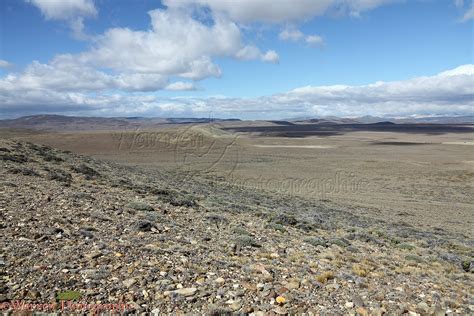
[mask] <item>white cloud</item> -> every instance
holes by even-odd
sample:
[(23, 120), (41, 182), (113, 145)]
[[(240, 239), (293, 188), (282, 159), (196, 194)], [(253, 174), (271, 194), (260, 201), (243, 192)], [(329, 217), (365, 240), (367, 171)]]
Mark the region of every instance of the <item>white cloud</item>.
[(305, 42), (310, 45), (316, 46), (320, 46), (324, 44), (324, 41), (322, 37), (317, 35), (309, 35), (305, 37)]
[(252, 45), (247, 45), (241, 49), (236, 53), (236, 57), (239, 59), (244, 60), (250, 60), (259, 58), (261, 56), (261, 52), (260, 51), (256, 46)]
[(313, 46), (322, 46), (324, 45), (324, 41), (322, 37), (318, 35), (306, 35), (299, 30), (297, 29), (293, 26), (288, 26), (279, 33), (279, 38), (280, 40), (297, 42), (298, 41), (303, 41), (307, 44)]
[(178, 81), (180, 82), (175, 82), (170, 84), (166, 86), (166, 90), (175, 91), (187, 91), (196, 90), (196, 89), (195, 85), (191, 82), (184, 82)]
[(452, 0), (454, 1), (454, 5), (458, 8), (462, 8), (464, 5), (464, 1), (462, 0)]
[(192, 90), (194, 86), (190, 83), (181, 83), (169, 84), (170, 80), (176, 77), (194, 80), (200, 80), (212, 76), (217, 77), (221, 76), (222, 70), (212, 60), (216, 57), (228, 57), (243, 60), (259, 59), (265, 62), (278, 63), (278, 54), (272, 50), (263, 54), (257, 46), (243, 44), (239, 27), (233, 22), (218, 16), (214, 17), (214, 25), (207, 25), (193, 18), (190, 12), (183, 10), (154, 10), (149, 12), (151, 20), (151, 28), (144, 31), (136, 31), (125, 28), (111, 28), (102, 35), (97, 37), (89, 50), (81, 53), (58, 55), (47, 64), (32, 62), (23, 72), (10, 74), (0, 80), (3, 85), (15, 89), (49, 89), (54, 91), (85, 92), (106, 90), (153, 91), (162, 89), (179, 90)]
[[(324, 38), (315, 34), (306, 35), (293, 26), (315, 16), (332, 13), (356, 16), (363, 12), (397, 0), (294, 0), (290, 1), (260, 0), (241, 0), (237, 6), (230, 1), (206, 0), (167, 0), (168, 9), (150, 10), (151, 26), (145, 30), (132, 30), (128, 28), (113, 28), (94, 38), (89, 49), (81, 53), (57, 55), (48, 64), (33, 62), (21, 72), (8, 74), (0, 79), (0, 113), (31, 113), (35, 111), (80, 112), (95, 115), (172, 115), (206, 116), (206, 111), (212, 111), (221, 116), (251, 118), (282, 118), (301, 115), (338, 115), (345, 116), (398, 114), (471, 114), (473, 106), (473, 65), (467, 65), (432, 76), (396, 82), (380, 82), (363, 86), (307, 86), (279, 94), (257, 98), (186, 98), (162, 99), (142, 93), (163, 89), (172, 90), (196, 90), (194, 83), (186, 81), (221, 76), (222, 70), (213, 60), (223, 57), (279, 63), (279, 54), (273, 50), (263, 51), (257, 46), (244, 42), (241, 30), (244, 23), (281, 23), (288, 26), (278, 35), (281, 40), (300, 41), (312, 45), (324, 45)], [(97, 10), (92, 0), (63, 1), (57, 0), (31, 0), (48, 20), (66, 20), (77, 35), (83, 34), (85, 18), (97, 16)], [(212, 23), (202, 22), (193, 10), (185, 5), (209, 5)], [(463, 19), (470, 20), (474, 13), (468, 11)]]
[(264, 61), (274, 63), (278, 63), (279, 61), (279, 56), (274, 50), (270, 50), (265, 53), (265, 54), (261, 56), (261, 59)]
[(318, 1), (310, 0), (297, 0), (285, 1), (263, 0), (239, 0), (238, 6), (232, 1), (210, 0), (165, 0), (164, 4), (170, 7), (179, 7), (188, 6), (192, 3), (202, 5), (207, 5), (215, 12), (222, 12), (229, 16), (232, 20), (245, 23), (254, 22), (280, 23), (291, 20), (298, 20), (321, 14), (326, 11), (333, 1), (331, 0), (322, 0)]
[(61, 20), (68, 21), (75, 37), (81, 39), (86, 39), (89, 37), (84, 34), (84, 18), (96, 17), (98, 12), (93, 1), (94, 0), (26, 0), (26, 2), (30, 3), (38, 8), (47, 20)]
[(208, 26), (194, 19), (184, 11), (154, 10), (149, 12), (151, 19), (152, 29), (145, 31), (134, 31), (127, 28), (118, 28), (110, 29), (98, 39), (93, 49), (80, 55), (79, 61), (120, 71), (127, 71), (147, 73), (156, 73), (174, 75), (186, 74), (187, 77), (201, 78), (209, 76), (217, 76), (221, 73), (217, 66), (213, 65), (210, 56), (233, 56), (243, 47), (239, 28), (234, 23), (217, 17), (213, 26)]
[(164, 75), (173, 75), (197, 80), (212, 76), (218, 77), (221, 73), (220, 68), (212, 62), (212, 57), (230, 57), (247, 60), (261, 58), (262, 55), (257, 47), (243, 44), (239, 27), (233, 22), (218, 16), (214, 16), (214, 25), (207, 25), (191, 17), (190, 13), (184, 10), (172, 9), (164, 10), (158, 9), (149, 12), (152, 28), (146, 31), (134, 31), (127, 28), (118, 28), (110, 29), (96, 41), (94, 48), (77, 56), (80, 62), (124, 72), (157, 73)]
[(232, 98), (220, 97), (198, 98), (157, 98), (156, 96), (146, 95), (103, 93), (92, 94), (81, 92), (57, 91), (53, 89), (35, 89), (24, 85), (19, 87), (15, 81), (11, 87), (5, 79), (0, 81), (0, 111), (6, 115), (26, 114), (53, 111), (57, 113), (78, 113), (90, 115), (96, 115), (191, 116), (207, 116), (211, 111), (215, 116), (229, 117), (275, 119), (302, 116), (324, 116), (328, 115), (347, 116), (373, 115), (378, 116), (394, 115), (398, 116), (423, 115), (471, 115), (474, 107), (474, 65), (469, 64), (431, 76), (419, 77), (403, 81), (381, 82), (359, 86), (340, 85), (326, 86), (306, 86), (276, 95), (253, 98)]
[(78, 17), (78, 16), (87, 17), (93, 17), (97, 15), (97, 10), (92, 0), (28, 0), (26, 1), (38, 7), (46, 19), (53, 20), (66, 20)]
[(252, 45), (248, 45), (243, 48), (237, 52), (236, 56), (238, 59), (245, 60), (260, 59), (265, 62), (274, 63), (278, 63), (279, 61), (279, 57), (277, 53), (273, 50), (270, 50), (264, 53), (263, 53), (256, 47)]
[[(466, 22), (474, 19), (474, 0), (473, 0), (469, 3), (471, 3), (470, 7), (465, 12), (460, 20), (462, 22)], [(459, 9), (463, 9), (465, 4), (463, 0), (454, 0), (454, 5)]]
[(8, 68), (12, 66), (12, 64), (5, 60), (0, 59), (0, 69), (4, 69)]
[[(240, 22), (280, 22), (305, 19), (317, 15), (325, 14), (329, 10), (362, 11), (390, 1), (386, 0), (323, 0), (319, 1), (307, 0), (278, 1), (268, 0), (241, 0), (237, 6), (228, 1), (206, 0), (169, 0), (163, 1), (167, 8), (148, 11), (151, 21), (150, 29), (143, 30), (134, 30), (127, 28), (110, 28), (101, 35), (90, 37), (84, 34), (84, 19), (97, 16), (98, 12), (93, 0), (25, 0), (39, 8), (47, 20), (66, 20), (77, 38), (91, 40), (91, 49), (74, 55), (61, 55), (49, 64), (33, 64), (24, 74), (25, 78), (21, 78), (22, 74), (15, 74), (13, 79), (23, 84), (36, 84), (38, 88), (56, 85), (61, 90), (73, 91), (76, 86), (78, 90), (120, 89), (148, 91), (165, 88), (171, 79), (181, 78), (195, 80), (222, 76), (222, 69), (214, 62), (215, 58), (228, 57), (243, 60), (260, 60), (264, 62), (279, 63), (279, 54), (273, 50), (262, 51), (257, 46), (245, 43), (242, 38)], [(296, 29), (288, 29), (280, 34), (281, 39), (302, 40), (311, 45), (323, 45), (323, 39), (317, 35), (305, 35)], [(192, 6), (201, 8), (208, 5), (211, 9), (205, 17), (211, 19), (212, 23), (202, 22)], [(60, 88), (55, 82), (65, 83)], [(73, 71), (63, 70), (66, 65)], [(49, 73), (49, 77), (42, 73)]]
[(399, 0), (342, 0), (338, 1), (336, 0), (337, 5), (342, 12), (348, 14), (352, 16), (359, 16), (363, 12), (371, 10), (376, 8), (380, 6), (396, 2), (399, 2)]
[(214, 12), (222, 12), (229, 16), (232, 20), (243, 23), (261, 22), (266, 23), (279, 23), (301, 21), (317, 16), (323, 15), (329, 12), (337, 12), (356, 16), (365, 11), (370, 10), (382, 5), (397, 1), (399, 0), (295, 0), (239, 0), (237, 5), (234, 1), (211, 0), (165, 0), (164, 4), (173, 8), (190, 6), (190, 4), (205, 5), (209, 6)]
[(462, 22), (466, 22), (474, 19), (474, 1), (472, 1), (470, 8), (466, 11), (461, 20)]
[(474, 66), (471, 64), (466, 64), (453, 69), (442, 72), (437, 75), (441, 77), (460, 76), (464, 76), (462, 75), (470, 76), (474, 76)]
[(287, 41), (287, 40), (294, 41), (298, 41), (304, 38), (304, 34), (299, 30), (291, 27), (287, 27), (279, 33), (279, 39)]
[(120, 89), (128, 91), (152, 91), (164, 88), (168, 82), (167, 77), (157, 74), (129, 74), (125, 73), (116, 75), (108, 74), (82, 65), (76, 64), (70, 55), (57, 56), (50, 64), (43, 64), (35, 61), (25, 68), (24, 72), (9, 74), (0, 81), (0, 87), (13, 91), (21, 91), (48, 90), (58, 92), (86, 92), (107, 90)]
[(470, 114), (474, 105), (474, 65), (465, 65), (455, 69), (440, 73), (434, 76), (413, 78), (409, 80), (390, 82), (382, 82), (361, 86), (347, 86), (343, 85), (314, 87), (310, 86), (295, 89), (287, 93), (275, 96), (274, 97), (277, 102), (283, 101), (288, 104), (305, 104), (321, 115), (342, 115), (349, 116), (369, 114), (374, 115), (392, 115), (431, 114), (435, 113), (442, 114), (457, 113)]

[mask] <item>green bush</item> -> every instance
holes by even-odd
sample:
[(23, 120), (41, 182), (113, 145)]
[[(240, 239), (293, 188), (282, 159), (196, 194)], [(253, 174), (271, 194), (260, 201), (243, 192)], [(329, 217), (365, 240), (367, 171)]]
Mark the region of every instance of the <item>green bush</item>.
[(81, 298), (81, 293), (77, 291), (65, 291), (57, 294), (56, 298), (58, 299), (56, 300), (77, 300)]
[(70, 184), (72, 180), (72, 177), (70, 173), (64, 172), (66, 171), (59, 169), (55, 169), (57, 170), (50, 170), (48, 173), (48, 177), (50, 180), (54, 180), (68, 184)]
[(240, 227), (234, 227), (233, 230), (234, 233), (240, 235), (245, 235), (250, 236), (251, 234), (247, 231), (244, 229)]
[(154, 211), (154, 208), (146, 203), (138, 201), (135, 201), (128, 203), (126, 206), (132, 209), (139, 211)]
[(405, 259), (410, 261), (414, 261), (418, 263), (422, 262), (423, 261), (421, 257), (417, 255), (410, 254), (405, 257)]
[(267, 224), (267, 228), (270, 228), (281, 232), (285, 232), (287, 231), (285, 227), (283, 225), (276, 223), (272, 223), (272, 222)]
[(283, 214), (278, 214), (278, 215), (274, 217), (272, 221), (278, 224), (285, 225), (294, 226), (299, 223), (295, 216), (291, 215), (284, 214), (282, 213)]
[(76, 173), (80, 173), (86, 176), (87, 179), (91, 179), (100, 175), (96, 170), (84, 164), (80, 164), (77, 166), (73, 166), (72, 168)]
[(406, 243), (402, 243), (397, 246), (401, 249), (407, 250), (411, 250), (410, 251), (415, 249), (416, 247), (410, 244)]
[(305, 239), (304, 238), (304, 243), (305, 242), (312, 245), (316, 247), (318, 246), (327, 247), (327, 243), (324, 239), (317, 237), (309, 237)]
[(260, 246), (255, 240), (255, 239), (250, 236), (242, 235), (240, 236), (239, 236), (235, 239), (235, 243), (239, 246), (246, 247), (252, 246), (250, 247), (260, 247)]

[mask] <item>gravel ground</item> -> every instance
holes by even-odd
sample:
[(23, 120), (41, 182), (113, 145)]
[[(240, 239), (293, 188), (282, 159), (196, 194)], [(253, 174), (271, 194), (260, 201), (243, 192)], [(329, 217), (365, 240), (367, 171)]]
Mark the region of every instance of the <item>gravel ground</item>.
[(357, 215), (357, 209), (346, 209), (326, 203), (231, 186), (216, 178), (122, 166), (29, 143), (0, 139), (0, 275), (0, 305), (6, 312), (16, 300), (26, 304), (67, 304), (71, 302), (93, 304), (126, 304), (127, 313), (143, 312), (165, 314), (340, 315), (375, 315), (392, 314), (425, 315), (474, 314), (473, 282), (474, 258), (472, 237), (442, 231), (434, 232), (422, 231), (405, 222), (395, 227), (377, 219)]

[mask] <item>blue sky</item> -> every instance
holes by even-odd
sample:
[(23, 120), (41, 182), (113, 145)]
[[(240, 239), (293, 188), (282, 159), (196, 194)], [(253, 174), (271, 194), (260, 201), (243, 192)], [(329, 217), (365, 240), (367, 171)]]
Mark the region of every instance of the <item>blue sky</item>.
[(474, 13), (472, 1), (323, 0), (318, 3), (308, 0), (278, 1), (260, 0), (232, 2), (225, 0), (168, 0), (164, 2), (143, 0), (60, 0), (4, 0), (0, 5), (0, 118), (40, 113), (54, 113), (74, 115), (133, 116), (212, 116), (250, 118), (278, 118), (333, 115), (346, 116), (376, 115), (387, 116), (470, 115), (473, 109), (473, 23)]

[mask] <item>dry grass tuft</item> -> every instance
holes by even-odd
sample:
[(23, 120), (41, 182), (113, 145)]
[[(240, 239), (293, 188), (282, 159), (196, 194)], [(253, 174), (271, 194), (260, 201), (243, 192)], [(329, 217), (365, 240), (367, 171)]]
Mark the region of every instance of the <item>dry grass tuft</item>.
[(316, 277), (317, 281), (324, 284), (325, 283), (329, 280), (334, 279), (334, 273), (331, 271), (327, 271), (321, 274)]

